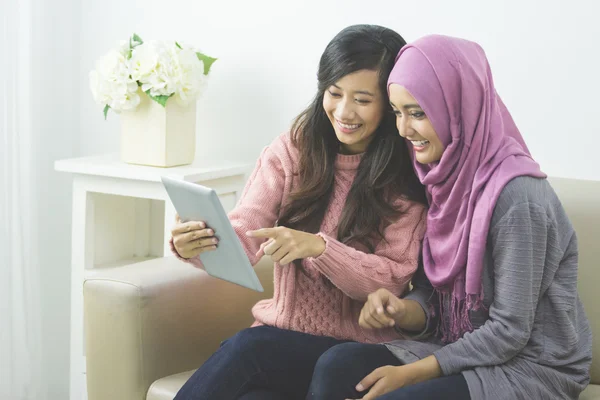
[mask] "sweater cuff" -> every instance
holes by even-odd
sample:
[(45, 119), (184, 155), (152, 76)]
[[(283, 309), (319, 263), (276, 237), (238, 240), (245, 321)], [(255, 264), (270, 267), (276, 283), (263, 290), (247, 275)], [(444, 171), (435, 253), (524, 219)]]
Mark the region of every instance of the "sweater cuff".
[(444, 376), (448, 376), (460, 373), (462, 370), (456, 363), (452, 363), (455, 357), (452, 356), (452, 345), (447, 345), (437, 350), (432, 354), (435, 356), (439, 364), (441, 369)]
[(395, 331), (402, 339), (418, 341), (422, 340), (428, 337), (429, 335), (427, 323), (425, 327), (423, 330), (419, 332), (415, 332), (407, 330), (402, 329), (395, 325), (394, 328)]
[(324, 273), (329, 271), (334, 272), (331, 266), (339, 264), (340, 260), (352, 255), (348, 254), (348, 248), (340, 242), (321, 232), (315, 234), (325, 241), (325, 249), (322, 254), (316, 257), (310, 257), (306, 259)]
[(434, 317), (432, 307), (429, 302), (429, 298), (432, 295), (427, 296), (427, 294), (417, 290), (413, 290), (403, 297), (404, 300), (412, 300), (418, 303), (424, 311), (426, 320), (425, 327), (419, 332), (414, 332), (396, 328), (396, 331), (401, 334), (408, 337), (413, 340), (421, 340), (428, 337), (434, 330), (437, 324), (437, 318)]
[(175, 257), (184, 262), (191, 264), (197, 268), (204, 270), (205, 270), (205, 268), (201, 260), (200, 259), (199, 255), (190, 259), (187, 259), (180, 256), (175, 247), (173, 242), (173, 238), (169, 239), (169, 243), (171, 251)]

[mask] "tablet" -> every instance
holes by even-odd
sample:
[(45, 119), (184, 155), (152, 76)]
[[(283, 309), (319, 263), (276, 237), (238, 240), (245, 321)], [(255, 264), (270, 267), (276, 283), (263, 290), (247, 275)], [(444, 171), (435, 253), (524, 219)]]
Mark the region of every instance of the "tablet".
[(263, 288), (223, 207), (216, 193), (213, 189), (196, 184), (163, 176), (161, 180), (182, 222), (195, 221), (204, 221), (209, 228), (213, 229), (219, 241), (216, 250), (201, 253), (200, 258), (208, 274), (214, 277), (240, 285), (259, 292), (264, 292)]

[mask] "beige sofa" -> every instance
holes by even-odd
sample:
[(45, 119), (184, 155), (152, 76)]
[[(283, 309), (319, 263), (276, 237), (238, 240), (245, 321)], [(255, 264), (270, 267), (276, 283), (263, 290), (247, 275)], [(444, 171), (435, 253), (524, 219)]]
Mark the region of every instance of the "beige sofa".
[[(254, 292), (213, 278), (171, 257), (166, 257), (118, 268), (96, 272), (84, 282), (84, 294), (88, 399), (93, 400), (171, 400), (192, 372), (214, 352), (222, 340), (251, 324), (250, 307), (262, 297), (272, 296), (272, 265), (265, 259), (256, 268), (265, 290), (262, 296)], [(552, 184), (558, 193), (578, 232), (580, 247), (579, 289), (594, 331), (600, 336), (600, 267), (600, 182), (565, 179), (551, 179)], [(600, 400), (600, 339), (595, 335), (594, 344), (595, 361), (592, 367), (592, 384), (579, 399)]]

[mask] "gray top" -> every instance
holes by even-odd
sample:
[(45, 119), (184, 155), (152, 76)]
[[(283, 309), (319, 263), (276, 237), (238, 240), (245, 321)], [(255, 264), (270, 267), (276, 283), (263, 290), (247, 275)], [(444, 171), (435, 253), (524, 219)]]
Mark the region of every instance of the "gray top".
[(462, 373), (467, 380), (472, 400), (499, 399), (522, 400), (541, 399), (576, 399), (589, 382), (592, 351), (592, 334), (577, 292), (578, 249), (576, 234), (558, 198), (547, 180), (520, 176), (511, 181), (503, 190), (496, 204), (490, 226), (484, 263), (483, 285), (485, 310), (472, 311), (469, 317), (475, 330), (453, 343), (443, 346), (435, 332), (439, 312), (431, 313), (431, 308), (439, 307), (439, 302), (421, 267), (413, 279), (414, 289), (404, 297), (418, 301), (426, 312), (427, 324), (425, 331), (410, 340), (399, 340), (385, 345), (403, 362), (410, 363), (434, 353), (445, 375)]

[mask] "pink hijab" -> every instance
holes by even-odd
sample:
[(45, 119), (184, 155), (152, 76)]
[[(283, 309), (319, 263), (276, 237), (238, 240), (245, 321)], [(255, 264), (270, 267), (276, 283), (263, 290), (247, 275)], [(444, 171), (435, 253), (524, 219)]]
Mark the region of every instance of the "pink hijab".
[(425, 166), (413, 160), (415, 169), (421, 181), (426, 187), (430, 203), (426, 233), (423, 244), (423, 259), (426, 275), (441, 296), (441, 328), (444, 342), (455, 342), (466, 332), (472, 331), (468, 311), (481, 308), (483, 298), (482, 271), (490, 222), (496, 202), (505, 185), (514, 178), (520, 176), (547, 177), (532, 158), (517, 127), (495, 89), (490, 68), (484, 52), (478, 44), (466, 40), (432, 34), (402, 48), (387, 83), (401, 85), (415, 98), (429, 119), (445, 148), (441, 161)]

